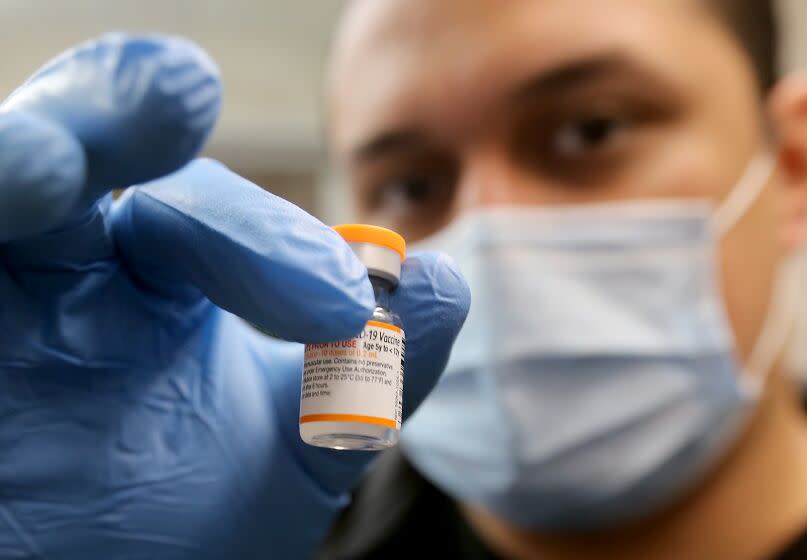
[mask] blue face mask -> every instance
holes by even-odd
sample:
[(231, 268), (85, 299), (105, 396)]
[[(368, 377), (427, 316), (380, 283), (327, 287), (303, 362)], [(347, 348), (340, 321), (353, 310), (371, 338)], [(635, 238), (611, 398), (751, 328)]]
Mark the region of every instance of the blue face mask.
[[(792, 304), (780, 298), (798, 292), (798, 285), (777, 285), (768, 317), (745, 369), (740, 365), (719, 288), (717, 240), (744, 214), (766, 182), (773, 166), (769, 158), (759, 157), (726, 201), (717, 211), (705, 202), (646, 201), (557, 208), (500, 208), (469, 215), (422, 245), (444, 249), (458, 261), (471, 286), (473, 302), (469, 318), (455, 345), (449, 365), (438, 387), (403, 429), (402, 442), (405, 453), (425, 476), (458, 500), (481, 504), (515, 525), (548, 530), (579, 530), (600, 527), (641, 516), (660, 508), (702, 477), (735, 441), (757, 399), (764, 374), (772, 367), (789, 332)], [(793, 273), (778, 276), (792, 283)]]

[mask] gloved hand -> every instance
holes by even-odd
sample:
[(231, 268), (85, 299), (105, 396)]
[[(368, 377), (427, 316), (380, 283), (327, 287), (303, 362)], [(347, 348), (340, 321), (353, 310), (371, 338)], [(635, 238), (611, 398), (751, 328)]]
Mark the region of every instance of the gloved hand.
[[(332, 341), (356, 335), (370, 315), (374, 297), (365, 270), (339, 236), (302, 210), (267, 193), (212, 161), (197, 160), (183, 167), (197, 152), (213, 126), (219, 107), (220, 85), (216, 68), (199, 49), (180, 39), (111, 35), (71, 50), (47, 65), (0, 106), (0, 558), (116, 559), (175, 558), (304, 558), (315, 547), (373, 455), (309, 448), (297, 436), (302, 345), (265, 338), (238, 316), (290, 341)], [(468, 288), (449, 259), (436, 253), (409, 257), (392, 305), (408, 326), (404, 416), (424, 398), (438, 377), (469, 305)], [(114, 202), (108, 189), (146, 182)]]

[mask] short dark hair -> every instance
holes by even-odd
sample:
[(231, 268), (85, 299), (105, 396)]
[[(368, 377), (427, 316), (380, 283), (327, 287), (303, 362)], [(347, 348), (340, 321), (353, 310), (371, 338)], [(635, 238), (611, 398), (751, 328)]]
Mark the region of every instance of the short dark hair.
[(762, 92), (768, 91), (776, 82), (778, 73), (778, 46), (779, 36), (774, 4), (774, 0), (706, 0), (709, 5), (728, 26), (750, 57)]

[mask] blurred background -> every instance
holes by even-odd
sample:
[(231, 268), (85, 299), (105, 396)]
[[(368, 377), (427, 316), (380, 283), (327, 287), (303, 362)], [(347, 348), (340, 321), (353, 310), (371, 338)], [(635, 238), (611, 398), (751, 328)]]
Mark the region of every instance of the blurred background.
[[(111, 30), (152, 31), (180, 34), (196, 41), (212, 55), (222, 70), (225, 88), (224, 104), (220, 122), (205, 152), (270, 191), (296, 203), (330, 224), (349, 218), (349, 209), (336, 181), (330, 177), (323, 163), (325, 158), (321, 98), (323, 75), (330, 35), (345, 0), (69, 0), (0, 0), (0, 96), (5, 97), (34, 70), (63, 49), (94, 36)], [(782, 71), (807, 65), (807, 0), (780, 0), (779, 7), (783, 47)], [(807, 342), (794, 345), (793, 361), (807, 380)], [(803, 316), (797, 340), (807, 341), (807, 304)]]

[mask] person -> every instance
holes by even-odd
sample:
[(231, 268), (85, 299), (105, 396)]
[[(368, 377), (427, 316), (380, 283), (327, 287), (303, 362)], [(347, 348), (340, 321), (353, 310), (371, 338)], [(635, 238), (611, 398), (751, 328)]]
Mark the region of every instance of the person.
[[(194, 158), (210, 133), (220, 106), (221, 87), (218, 69), (198, 47), (180, 38), (113, 34), (77, 46), (46, 65), (0, 105), (0, 497), (0, 557), (77, 559), (306, 558), (316, 548), (373, 454), (343, 454), (302, 444), (298, 427), (303, 342), (336, 340), (357, 334), (371, 315), (375, 303), (367, 272), (338, 234), (300, 209), (241, 178), (217, 162)], [(468, 289), (452, 260), (437, 253), (413, 253), (405, 262), (393, 304), (408, 328), (404, 417), (408, 416), (435, 383), (469, 306)], [(270, 339), (248, 325), (242, 318), (290, 342)], [(138, 185), (112, 203), (110, 189)]]
[(359, 216), (453, 255), (468, 279), (474, 304), (437, 388), (402, 431), (402, 448), (386, 453), (364, 481), (318, 554), (323, 558), (404, 558), (426, 553), (444, 558), (731, 560), (807, 558), (807, 431), (798, 388), (781, 361), (804, 285), (796, 253), (804, 245), (807, 204), (807, 80), (799, 72), (777, 80), (773, 2), (757, 0), (510, 0), (353, 0), (338, 29), (327, 84), (328, 134), (335, 162), (348, 181)]

